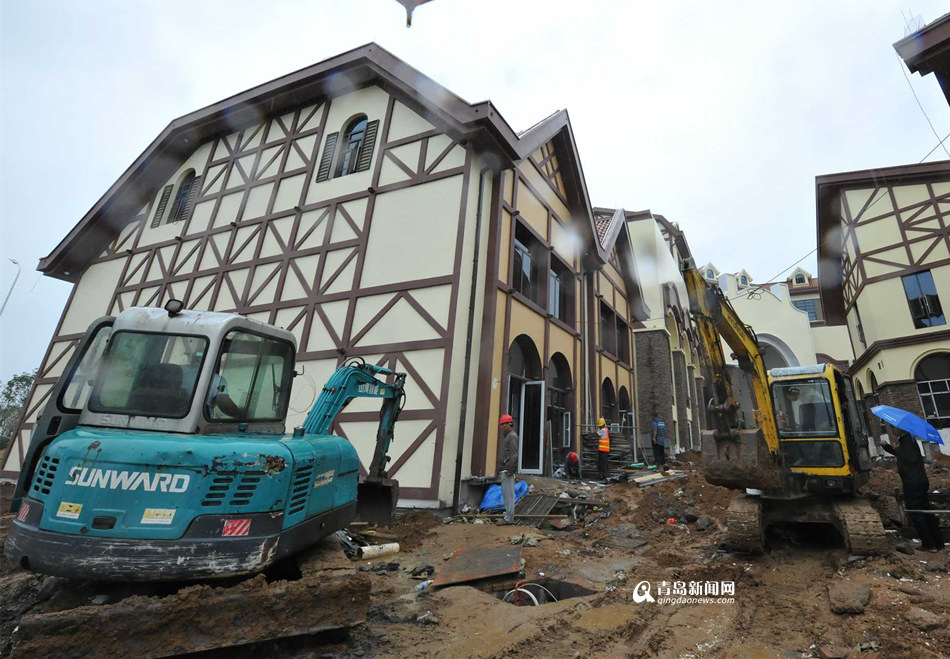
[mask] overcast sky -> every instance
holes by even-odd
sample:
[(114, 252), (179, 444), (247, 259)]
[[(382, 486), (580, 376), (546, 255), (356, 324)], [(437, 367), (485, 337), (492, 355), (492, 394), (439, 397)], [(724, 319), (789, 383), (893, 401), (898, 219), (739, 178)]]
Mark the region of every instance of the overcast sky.
[[(515, 130), (523, 130), (558, 109), (568, 108), (592, 201), (597, 205), (658, 212), (683, 227), (697, 260), (714, 262), (723, 272), (746, 268), (756, 281), (766, 281), (815, 248), (815, 175), (918, 162), (950, 132), (950, 111), (934, 77), (907, 76), (891, 44), (905, 36), (907, 21), (931, 22), (946, 11), (946, 1), (776, 2), (562, 2), (550, 0), (435, 0), (416, 9), (410, 29), (396, 0), (298, 1), (0, 0), (0, 303), (18, 272), (10, 257), (22, 263), (22, 271), (0, 323), (0, 380), (39, 365), (71, 285), (39, 275), (34, 268), (171, 120), (246, 89), (373, 40), (470, 102), (491, 99)], [(813, 254), (802, 265), (816, 274)], [(939, 148), (927, 160), (948, 159)]]

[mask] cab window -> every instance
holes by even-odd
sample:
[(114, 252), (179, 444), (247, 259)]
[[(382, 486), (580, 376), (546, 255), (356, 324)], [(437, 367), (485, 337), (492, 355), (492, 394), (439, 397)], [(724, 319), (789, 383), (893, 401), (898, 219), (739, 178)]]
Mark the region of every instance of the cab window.
[(772, 390), (776, 422), (780, 438), (837, 437), (838, 432), (834, 405), (828, 380), (819, 379), (780, 381), (772, 383)]
[(208, 340), (202, 337), (125, 331), (119, 331), (111, 337), (102, 366), (89, 401), (89, 409), (94, 412), (170, 418), (183, 418), (188, 414), (202, 363), (207, 350)]
[(205, 410), (207, 418), (212, 421), (274, 421), (283, 420), (288, 403), (293, 366), (293, 346), (287, 342), (242, 331), (232, 331), (226, 335), (206, 397)]
[(786, 465), (790, 467), (844, 467), (844, 455), (840, 441), (798, 440), (790, 440), (779, 443)]
[(102, 357), (112, 331), (112, 320), (106, 324), (102, 324), (96, 329), (95, 333), (84, 349), (84, 353), (69, 375), (67, 383), (60, 396), (59, 407), (62, 412), (78, 414), (86, 404), (95, 382), (96, 376), (102, 361)]

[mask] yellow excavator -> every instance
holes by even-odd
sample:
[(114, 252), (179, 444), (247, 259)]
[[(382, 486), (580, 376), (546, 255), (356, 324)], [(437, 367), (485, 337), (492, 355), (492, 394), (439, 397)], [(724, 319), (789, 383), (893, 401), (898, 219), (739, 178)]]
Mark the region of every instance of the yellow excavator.
[[(886, 536), (879, 516), (866, 500), (857, 496), (858, 489), (868, 482), (871, 466), (867, 435), (850, 377), (829, 364), (766, 369), (762, 350), (752, 328), (744, 324), (719, 287), (709, 284), (689, 260), (682, 269), (690, 304), (690, 310), (699, 334), (701, 363), (708, 376), (705, 394), (708, 430), (702, 431), (702, 454), (707, 482), (747, 492), (733, 499), (727, 514), (727, 545), (738, 552), (764, 553), (767, 527), (777, 524), (801, 523), (834, 525), (852, 554), (866, 555), (881, 553), (886, 547)], [(729, 346), (741, 372), (748, 378), (753, 409), (742, 410), (728, 372), (722, 341)]]

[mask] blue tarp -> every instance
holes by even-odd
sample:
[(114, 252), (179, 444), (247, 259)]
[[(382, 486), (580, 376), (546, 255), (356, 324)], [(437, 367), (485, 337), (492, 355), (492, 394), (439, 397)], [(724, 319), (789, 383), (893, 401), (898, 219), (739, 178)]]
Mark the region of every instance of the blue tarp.
[[(504, 511), (504, 504), (502, 494), (501, 486), (497, 484), (492, 484), (487, 488), (480, 506), (480, 511), (487, 512), (495, 512)], [(528, 493), (529, 487), (525, 481), (515, 481), (515, 501), (520, 500), (524, 495)]]

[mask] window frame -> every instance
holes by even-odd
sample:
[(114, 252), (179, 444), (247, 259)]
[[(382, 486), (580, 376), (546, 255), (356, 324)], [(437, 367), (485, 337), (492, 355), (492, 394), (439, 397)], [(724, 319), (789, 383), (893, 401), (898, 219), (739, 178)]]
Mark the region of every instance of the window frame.
[(82, 353), (69, 371), (62, 387), (56, 400), (57, 409), (63, 414), (80, 414), (91, 396), (95, 385), (91, 387), (81, 406), (77, 408), (68, 406), (65, 399), (70, 387), (80, 368), (99, 337), (99, 333), (107, 330), (109, 334), (105, 338), (105, 345), (97, 359), (99, 363), (96, 367), (96, 380), (102, 367), (102, 359), (108, 350), (114, 324), (114, 318), (97, 324), (89, 341), (82, 348)]
[[(89, 411), (98, 414), (114, 414), (132, 417), (139, 416), (173, 419), (184, 419), (192, 412), (196, 395), (199, 387), (204, 366), (207, 359), (210, 346), (210, 342), (207, 336), (196, 334), (173, 333), (125, 329), (112, 332), (108, 339), (108, 344), (103, 354), (103, 363), (97, 374), (97, 381), (89, 395), (85, 404)], [(185, 413), (179, 416), (153, 414), (139, 414), (122, 411), (94, 407), (94, 401), (99, 403), (98, 398), (105, 378), (100, 377), (104, 374), (109, 375), (107, 369), (111, 366), (112, 358), (111, 350), (116, 338), (124, 334), (151, 335), (180, 338), (190, 338), (203, 340), (205, 344), (201, 360), (197, 368), (197, 374)]]
[[(207, 387), (205, 388), (202, 406), (202, 415), (209, 423), (224, 424), (231, 424), (244, 423), (251, 424), (262, 423), (285, 422), (291, 393), (290, 388), (294, 374), (296, 359), (296, 348), (292, 342), (275, 336), (240, 327), (234, 327), (224, 334), (218, 346), (218, 351)], [(221, 360), (225, 352), (224, 348), (225, 342), (229, 335), (239, 332), (260, 337), (264, 340), (270, 340), (284, 344), (290, 347), (290, 353), (291, 357), (289, 367), (282, 377), (281, 388), (286, 387), (287, 394), (284, 399), (282, 409), (277, 417), (249, 419), (245, 417), (236, 417), (232, 419), (220, 419), (212, 418), (208, 413), (208, 407), (205, 403), (210, 393), (210, 388), (214, 380), (214, 375), (219, 373)], [(261, 355), (259, 352), (258, 358), (259, 362)], [(252, 384), (256, 383), (256, 376)]]
[(172, 224), (186, 220), (186, 213), (188, 206), (188, 200), (190, 196), (198, 178), (194, 169), (190, 169), (184, 175), (178, 185), (167, 220), (164, 224)]
[[(819, 320), (817, 310), (817, 300), (813, 298), (806, 298), (808, 299), (795, 300), (791, 303), (798, 309), (807, 313), (809, 322), (816, 322)], [(806, 308), (807, 303), (811, 303), (810, 309)]]
[[(546, 271), (551, 271), (545, 256), (548, 252), (543, 243), (524, 223), (517, 221), (515, 227), (511, 250), (511, 270), (509, 278), (509, 283), (512, 290), (535, 306), (543, 310), (547, 308), (548, 290), (550, 286), (550, 278)], [(524, 286), (524, 258), (526, 254), (529, 260), (528, 275), (528, 285)]]
[[(840, 437), (840, 430), (837, 419), (838, 410), (831, 389), (831, 384), (825, 377), (814, 377), (789, 380), (780, 380), (772, 382), (769, 387), (774, 417), (778, 419), (782, 411), (776, 407), (781, 400), (787, 400), (787, 395), (778, 393), (778, 389), (789, 389), (794, 386), (815, 385), (820, 385), (826, 409), (830, 413), (826, 419), (833, 426), (829, 429), (807, 431), (800, 430), (791, 431), (782, 427), (777, 427), (779, 440), (835, 439)], [(804, 432), (821, 433), (826, 434), (817, 434), (805, 435)]]
[[(912, 273), (901, 277), (902, 286), (905, 293), (912, 322), (915, 329), (923, 329), (946, 325), (946, 316), (942, 308), (934, 279), (930, 269)], [(910, 281), (917, 288), (917, 295), (912, 299), (909, 287)], [(925, 292), (923, 283), (929, 283), (929, 287), (933, 290), (933, 294)], [(919, 305), (919, 309), (915, 310), (915, 305)]]
[(630, 329), (628, 324), (619, 314), (615, 314), (615, 321), (617, 350), (617, 360), (624, 364), (631, 364), (630, 347)]
[[(575, 291), (576, 279), (572, 270), (557, 257), (551, 256), (548, 271), (548, 310), (552, 317), (565, 324), (573, 327), (575, 322), (575, 308), (576, 304)], [(558, 281), (557, 291), (559, 295), (555, 295), (553, 281)]]
[[(361, 113), (349, 121), (345, 126), (341, 134), (341, 139), (338, 144), (339, 151), (336, 155), (336, 162), (333, 169), (333, 179), (356, 173), (360, 157), (365, 145), (367, 131), (369, 126), (369, 120), (367, 115)], [(359, 140), (355, 147), (348, 147), (352, 140), (351, 136), (361, 124), (363, 124)], [(348, 162), (347, 157), (352, 154), (352, 158)]]

